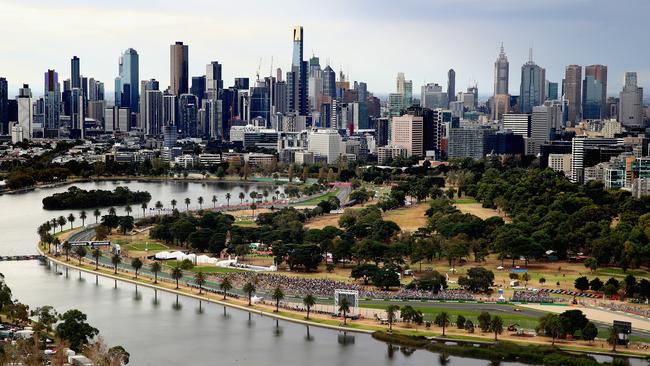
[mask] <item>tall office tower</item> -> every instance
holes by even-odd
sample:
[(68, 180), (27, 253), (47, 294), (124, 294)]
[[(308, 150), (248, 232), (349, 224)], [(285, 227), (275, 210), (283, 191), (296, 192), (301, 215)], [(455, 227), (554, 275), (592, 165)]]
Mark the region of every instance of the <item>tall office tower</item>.
[(189, 73), (188, 69), (189, 61), (189, 55), (188, 46), (183, 44), (183, 42), (174, 42), (176, 43), (170, 46), (170, 89), (173, 94), (177, 96), (188, 93)]
[(520, 102), (519, 104), (521, 113), (531, 113), (534, 106), (541, 105), (545, 99), (545, 69), (535, 64), (532, 55), (532, 48), (529, 52), (529, 61), (522, 66), (521, 70), (522, 72), (520, 92)]
[(289, 98), (294, 100), (293, 101), (289, 100), (289, 110), (297, 112), (300, 115), (307, 115), (308, 111), (307, 90), (308, 86), (307, 73), (307, 62), (303, 60), (303, 55), (304, 35), (302, 26), (295, 26), (293, 32), (293, 52), (291, 72), (287, 74), (287, 83), (289, 86)]
[(449, 102), (447, 93), (442, 92), (442, 87), (436, 83), (429, 83), (421, 87), (421, 96), (420, 105), (425, 108), (435, 109), (436, 108), (447, 108)]
[(1, 77), (0, 80), (0, 134), (9, 134), (9, 113), (8, 108), (9, 110), (8, 101), (8, 83), (5, 77)]
[(73, 56), (71, 60), (71, 88), (81, 88), (80, 62), (80, 60), (77, 56)]
[(23, 86), (19, 91), (19, 95), (16, 97), (18, 109), (18, 125), (22, 128), (23, 132), (26, 136), (25, 137), (29, 139), (33, 136), (33, 117), (32, 94), (28, 84), (23, 84)]
[(551, 82), (547, 80), (546, 83), (546, 100), (558, 100), (558, 83), (554, 82)]
[(273, 104), (275, 108), (276, 113), (284, 114), (288, 112), (287, 105), (287, 83), (283, 81), (276, 82), (273, 87), (274, 92), (273, 93)]
[(197, 96), (198, 101), (200, 107), (205, 96), (206, 88), (206, 76), (197, 76), (192, 78), (192, 82), (190, 90), (190, 93)]
[(44, 118), (43, 125), (44, 137), (57, 137), (59, 136), (58, 132), (61, 107), (61, 99), (60, 86), (58, 80), (58, 73), (54, 70), (49, 70), (45, 73), (44, 80)]
[(356, 84), (355, 89), (357, 92), (358, 97), (358, 101), (362, 102), (366, 102), (368, 98), (370, 95), (368, 91), (367, 83), (363, 82), (358, 82), (360, 83)]
[(249, 90), (250, 81), (249, 78), (245, 77), (236, 77), (234, 80), (234, 88), (238, 90)]
[(261, 81), (257, 81), (255, 86), (250, 89), (250, 102), (249, 121), (257, 117), (263, 118), (265, 122), (265, 126), (269, 126), (271, 121), (270, 120), (270, 105), (271, 101), (270, 96), (270, 86)]
[(322, 72), (323, 84), (323, 95), (327, 96), (333, 99), (336, 99), (336, 74), (334, 70), (333, 70), (328, 64)]
[(309, 64), (308, 75), (310, 77), (321, 77), (321, 72), (320, 61), (318, 57), (314, 56), (312, 56), (309, 60), (308, 66)]
[(448, 74), (447, 92), (448, 104), (456, 100), (455, 85), (456, 72), (452, 69), (451, 68), (450, 70), (448, 70)]
[(157, 89), (148, 89), (143, 91), (143, 95), (145, 100), (144, 109), (140, 112), (145, 115), (141, 117), (144, 119), (143, 130), (146, 135), (157, 136), (161, 136), (163, 132), (163, 92)]
[(411, 106), (412, 102), (412, 80), (405, 80), (405, 74), (400, 72), (397, 76), (396, 85), (396, 93), (403, 95), (403, 106), (407, 107)]
[(308, 93), (309, 111), (318, 111), (320, 108), (320, 96), (322, 95), (323, 87), (323, 79), (319, 76), (309, 76), (308, 81)]
[(504, 49), (503, 45), (501, 43), (500, 52), (496, 61), (494, 65), (494, 96), (499, 95), (505, 95), (509, 94), (508, 88), (509, 86), (509, 63), (506, 55)]
[(218, 61), (214, 61), (206, 66), (206, 94), (208, 99), (218, 99), (219, 95), (219, 91), (223, 89), (222, 66)]
[(540, 106), (534, 106), (532, 114), (530, 128), (530, 138), (526, 142), (526, 151), (527, 155), (536, 155), (540, 153), (541, 146), (548, 141), (550, 141), (551, 131), (555, 130), (559, 131), (563, 124), (562, 120), (563, 114), (561, 102), (551, 102), (549, 101)]
[(282, 82), (283, 80), (283, 73), (281, 68), (277, 68), (276, 71), (276, 81), (278, 82)]
[[(163, 96), (163, 126), (177, 126), (176, 119), (177, 97), (175, 95), (165, 93)], [(178, 131), (178, 127), (173, 130)]]
[(563, 86), (564, 94), (564, 98), (568, 103), (568, 121), (574, 124), (580, 121), (582, 108), (581, 104), (582, 100), (581, 92), (582, 86), (582, 67), (579, 65), (568, 65), (565, 70), (565, 77)]
[(643, 98), (643, 89), (637, 85), (637, 72), (626, 72), (623, 90), (620, 92), (619, 113), (618, 121), (625, 127), (640, 128), (644, 127), (643, 122), (643, 106), (642, 102)]
[(85, 138), (84, 133), (84, 114), (85, 116), (84, 107), (84, 101), (83, 90), (79, 88), (72, 88), (71, 93), (71, 100), (70, 123), (70, 138)]
[(205, 118), (206, 122), (204, 134), (212, 139), (223, 139), (223, 131), (222, 118), (223, 114), (222, 109), (222, 101), (218, 99), (207, 99), (204, 103), (205, 113)]
[(136, 50), (129, 48), (123, 52), (119, 59), (119, 74), (115, 81), (115, 105), (117, 106), (129, 108), (131, 112), (137, 112), (139, 107), (138, 105), (139, 99), (139, 56)]
[(423, 121), (423, 150), (425, 155), (433, 152), (437, 155), (440, 151), (440, 143), (442, 131), (442, 126), (443, 112), (442, 108), (433, 109), (425, 108), (418, 106), (413, 106), (408, 108), (406, 114), (417, 117), (422, 117)]
[(600, 162), (601, 161), (590, 161), (587, 155), (590, 150), (621, 144), (624, 139), (614, 138), (595, 138), (583, 136), (572, 138), (572, 147), (571, 152), (572, 156), (571, 163), (571, 173), (570, 180), (575, 183), (584, 183), (585, 174), (584, 170)]
[(181, 95), (178, 100), (178, 128), (185, 137), (198, 137), (198, 101), (196, 96), (187, 93)]
[(605, 104), (605, 100), (603, 100), (603, 94), (604, 86), (602, 82), (594, 77), (593, 73), (592, 75), (586, 75), (583, 82), (582, 101), (582, 106), (583, 110), (582, 117), (583, 119), (592, 120), (602, 119), (604, 115)]
[(404, 115), (397, 117), (393, 117), (391, 123), (391, 133), (390, 137), (391, 141), (391, 145), (401, 146), (407, 150), (407, 155), (410, 156), (423, 154), (423, 116)]
[(93, 101), (104, 100), (104, 84), (101, 82), (91, 77), (88, 81), (88, 91), (87, 98), (88, 96), (88, 101)]
[(589, 65), (585, 67), (585, 79), (590, 76), (597, 81), (599, 81), (602, 86), (601, 95), (600, 99), (601, 113), (599, 118), (605, 118), (605, 114), (606, 115), (604, 106), (606, 105), (607, 93), (607, 66), (596, 64), (598, 65)]

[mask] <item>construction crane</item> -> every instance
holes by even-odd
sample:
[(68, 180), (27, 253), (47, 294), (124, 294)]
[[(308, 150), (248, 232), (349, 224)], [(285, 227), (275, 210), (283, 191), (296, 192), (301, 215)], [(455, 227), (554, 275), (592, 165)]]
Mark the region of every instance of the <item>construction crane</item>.
[(258, 83), (260, 80), (259, 75), (260, 77), (260, 72), (262, 61), (262, 57), (260, 57), (260, 58), (256, 74)]

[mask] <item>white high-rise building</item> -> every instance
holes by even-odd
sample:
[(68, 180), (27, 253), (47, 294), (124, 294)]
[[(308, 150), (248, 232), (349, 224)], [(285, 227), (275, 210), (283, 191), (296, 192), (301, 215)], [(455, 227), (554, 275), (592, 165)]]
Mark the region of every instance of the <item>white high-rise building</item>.
[(318, 155), (327, 157), (327, 163), (330, 164), (335, 163), (340, 157), (342, 152), (341, 149), (342, 141), (341, 137), (337, 131), (332, 129), (319, 129), (315, 130), (310, 130), (308, 137), (308, 151), (314, 153), (314, 155)]
[(642, 128), (644, 123), (643, 114), (643, 106), (642, 102), (643, 98), (643, 89), (637, 86), (637, 72), (625, 72), (625, 81), (623, 89), (620, 93), (619, 114), (619, 122), (621, 122), (624, 127)]
[(435, 83), (429, 83), (421, 87), (421, 106), (425, 108), (435, 109), (438, 108), (447, 108), (448, 104), (448, 97), (447, 93), (442, 91), (442, 86)]
[(406, 115), (398, 117), (393, 117), (391, 123), (391, 145), (404, 147), (406, 149), (408, 156), (419, 155), (423, 155), (423, 117), (421, 117), (410, 115)]
[(23, 137), (28, 139), (33, 136), (33, 115), (32, 94), (30, 89), (28, 85), (24, 84), (22, 88), (19, 89), (19, 94), (16, 98), (18, 107), (18, 126), (20, 126), (22, 130)]

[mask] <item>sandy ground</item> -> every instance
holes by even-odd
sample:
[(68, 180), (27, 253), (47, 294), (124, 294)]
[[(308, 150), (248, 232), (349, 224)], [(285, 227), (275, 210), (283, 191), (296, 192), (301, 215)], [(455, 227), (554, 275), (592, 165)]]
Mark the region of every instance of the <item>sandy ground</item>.
[(464, 213), (468, 213), (476, 216), (484, 220), (491, 217), (498, 216), (503, 218), (505, 222), (511, 222), (513, 221), (501, 212), (494, 209), (482, 207), (482, 204), (478, 203), (456, 203), (455, 207)]
[[(597, 321), (610, 324), (615, 320), (628, 321), (632, 323), (633, 329), (638, 329), (648, 331), (650, 331), (650, 319), (642, 319), (636, 316), (631, 316), (621, 312), (614, 312), (590, 306), (581, 306), (571, 306), (570, 309), (579, 309), (591, 320)], [(561, 313), (567, 310), (567, 307), (548, 305), (527, 304), (521, 306), (523, 307), (555, 313)]]

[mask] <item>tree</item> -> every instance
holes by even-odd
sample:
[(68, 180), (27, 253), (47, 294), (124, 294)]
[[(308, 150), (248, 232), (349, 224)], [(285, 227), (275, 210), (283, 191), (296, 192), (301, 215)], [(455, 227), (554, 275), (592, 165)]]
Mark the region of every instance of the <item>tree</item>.
[(581, 331), (583, 339), (588, 341), (591, 342), (596, 338), (598, 334), (598, 330), (596, 326), (595, 326), (593, 322), (588, 322), (586, 326)]
[(394, 268), (388, 268), (384, 267), (384, 268), (378, 270), (373, 277), (373, 284), (378, 287), (387, 290), (393, 286), (399, 286), (400, 282), (398, 273), (396, 272)]
[(102, 255), (102, 251), (98, 248), (95, 248), (92, 252), (92, 256), (95, 260), (95, 270), (98, 270), (98, 265), (99, 259)]
[(226, 300), (227, 292), (231, 290), (232, 288), (232, 284), (230, 279), (228, 278), (230, 277), (224, 277), (220, 283), (219, 286), (220, 288), (223, 292), (223, 299)]
[(115, 207), (109, 207), (108, 212), (108, 213), (110, 216), (114, 216), (116, 215), (116, 211)]
[(479, 323), (479, 326), (482, 332), (488, 332), (490, 329), (491, 319), (491, 315), (487, 312), (482, 312), (478, 317), (477, 319)]
[(442, 336), (445, 336), (445, 331), (446, 327), (450, 324), (450, 319), (449, 315), (445, 312), (440, 312), (442, 313), (437, 314), (436, 319), (435, 317), (434, 323), (438, 326), (442, 327)]
[(124, 216), (119, 218), (119, 226), (122, 231), (123, 235), (126, 235), (126, 233), (134, 229), (134, 218), (131, 216)]
[(114, 274), (117, 274), (118, 265), (122, 262), (122, 260), (119, 254), (115, 254), (111, 257), (111, 261), (114, 266)]
[(307, 312), (306, 319), (309, 320), (310, 312), (312, 307), (316, 304), (316, 300), (314, 296), (311, 294), (307, 294), (303, 299), (303, 303), (306, 308)]
[(464, 276), (459, 278), (458, 283), (460, 286), (465, 288), (475, 293), (482, 292), (486, 293), (490, 291), (491, 286), (493, 285), (494, 279), (494, 274), (493, 272), (482, 267), (473, 267), (467, 271), (467, 277)]
[(147, 202), (143, 202), (141, 205), (141, 208), (143, 213), (143, 217), (146, 217), (146, 210), (148, 207), (148, 206)]
[(199, 205), (200, 209), (202, 209), (202, 205), (204, 202), (204, 200), (202, 196), (199, 196), (197, 200), (197, 201)]
[(179, 287), (179, 281), (183, 276), (183, 272), (180, 266), (177, 266), (173, 267), (170, 274), (173, 280), (174, 278), (176, 285), (176, 289), (180, 288)]
[(491, 319), (490, 326), (490, 331), (494, 333), (495, 339), (496, 342), (498, 339), (498, 335), (502, 333), (503, 331), (503, 321), (501, 317), (499, 316), (495, 316)]
[(607, 342), (613, 347), (611, 351), (616, 352), (616, 347), (618, 343), (619, 339), (619, 331), (617, 327), (616, 326), (612, 326), (609, 331), (609, 336), (608, 334)]
[(201, 271), (199, 271), (195, 274), (194, 281), (199, 287), (199, 294), (203, 293), (202, 292), (202, 286), (205, 284), (206, 280), (206, 275)]
[(87, 214), (85, 210), (81, 210), (79, 214), (79, 217), (82, 221), (82, 226), (85, 226), (85, 221), (87, 217)]
[(592, 279), (589, 284), (592, 291), (601, 291), (604, 285), (602, 281), (597, 277), (593, 279)]
[(216, 195), (213, 195), (212, 200), (213, 204), (213, 208), (216, 208), (216, 204), (218, 200)]
[(554, 345), (556, 339), (562, 336), (563, 332), (563, 325), (562, 321), (558, 315), (549, 313), (541, 317), (537, 328), (538, 332), (542, 332), (548, 336), (552, 337), (552, 345)]
[(467, 320), (464, 325), (464, 329), (469, 333), (474, 333), (475, 328), (473, 323), (471, 320)]
[(589, 269), (593, 272), (598, 268), (598, 261), (596, 258), (590, 257), (591, 258), (587, 258), (584, 263), (584, 266)]
[(136, 257), (137, 258), (133, 258), (131, 262), (131, 267), (134, 269), (135, 273), (135, 277), (137, 280), (139, 270), (143, 267), (143, 263), (141, 259)]
[(285, 294), (284, 293), (282, 289), (278, 286), (273, 290), (272, 297), (272, 299), (275, 300), (275, 307), (276, 307), (275, 311), (276, 313), (279, 312), (279, 304), (282, 299), (284, 299)]
[(625, 278), (623, 282), (624, 282), (625, 290), (625, 296), (629, 297), (633, 297), (635, 294), (638, 287), (637, 281), (635, 277), (631, 274), (628, 274)]
[(343, 297), (345, 298), (340, 299), (339, 304), (339, 312), (341, 312), (344, 320), (344, 325), (347, 325), (347, 314), (349, 313), (350, 309), (350, 305), (347, 299), (348, 298)]
[(465, 321), (466, 323), (466, 318), (462, 315), (459, 314), (457, 317), (456, 321), (456, 325), (458, 329), (464, 329)]
[(61, 227), (61, 231), (63, 231), (65, 226), (67, 222), (66, 218), (64, 216), (60, 216), (57, 218), (57, 222), (60, 227)]
[(130, 205), (126, 205), (125, 207), (125, 211), (128, 217), (129, 215), (130, 217), (130, 213), (131, 214), (133, 210), (131, 206)]
[(75, 248), (75, 253), (77, 256), (79, 261), (79, 265), (81, 265), (81, 262), (83, 258), (87, 255), (87, 250), (85, 246), (80, 245)]
[(155, 261), (151, 264), (150, 269), (150, 270), (153, 274), (154, 272), (154, 284), (157, 284), (157, 280), (158, 274), (162, 269), (162, 268), (161, 264), (157, 261)]
[(160, 215), (163, 208), (163, 203), (161, 201), (157, 201), (155, 204), (155, 208), (158, 210), (158, 214)]
[(189, 206), (191, 202), (191, 199), (189, 198), (185, 198), (184, 203), (185, 201), (186, 207), (186, 211), (189, 211)]
[(401, 308), (397, 305), (391, 304), (392, 305), (388, 305), (386, 309), (387, 319), (389, 327), (389, 332), (392, 332), (392, 326), (396, 318), (397, 312)]
[(586, 276), (582, 276), (575, 279), (574, 285), (576, 289), (577, 289), (584, 292), (585, 291), (589, 289), (589, 281)]
[(66, 257), (66, 262), (69, 261), (69, 254), (72, 248), (72, 246), (69, 241), (66, 240), (63, 244), (62, 247), (63, 251), (64, 250)]
[(171, 202), (172, 210), (176, 210), (175, 209), (177, 205), (177, 201), (176, 199), (172, 199)]
[(101, 215), (101, 211), (99, 209), (95, 209), (93, 212), (93, 216), (94, 215), (96, 220), (96, 224), (98, 223), (98, 219)]
[(417, 310), (411, 306), (407, 305), (402, 308), (401, 312), (401, 316), (404, 321), (411, 323), (421, 324), (423, 320), (423, 316), (421, 311)]
[(75, 310), (69, 310), (60, 316), (61, 323), (58, 324), (56, 328), (56, 333), (58, 337), (68, 342), (71, 349), (77, 352), (81, 351), (82, 347), (98, 334), (98, 330), (87, 323), (87, 316), (79, 310), (73, 309)]
[(245, 194), (242, 192), (240, 192), (238, 196), (240, 200), (240, 204), (243, 204), (243, 199), (245, 198)]
[(70, 224), (70, 229), (72, 229), (74, 228), (73, 224), (76, 218), (75, 217), (73, 213), (70, 213), (67, 218), (67, 219)]
[(51, 306), (44, 306), (38, 308), (32, 312), (32, 316), (37, 317), (37, 321), (41, 329), (45, 330), (46, 332), (50, 332), (53, 330), (52, 326), (58, 322), (59, 316), (55, 309)]
[(356, 266), (352, 268), (351, 273), (351, 277), (357, 280), (362, 277), (364, 285), (368, 285), (369, 281), (374, 277), (379, 270), (378, 266), (374, 264), (362, 264)]
[(558, 315), (562, 323), (562, 327), (565, 334), (569, 334), (573, 336), (577, 331), (582, 329), (586, 326), (588, 322), (587, 318), (581, 310), (568, 310)]
[(247, 282), (243, 287), (242, 289), (245, 294), (247, 295), (248, 299), (248, 306), (251, 306), (252, 304), (252, 295), (256, 290), (256, 289), (253, 283), (249, 282)]

